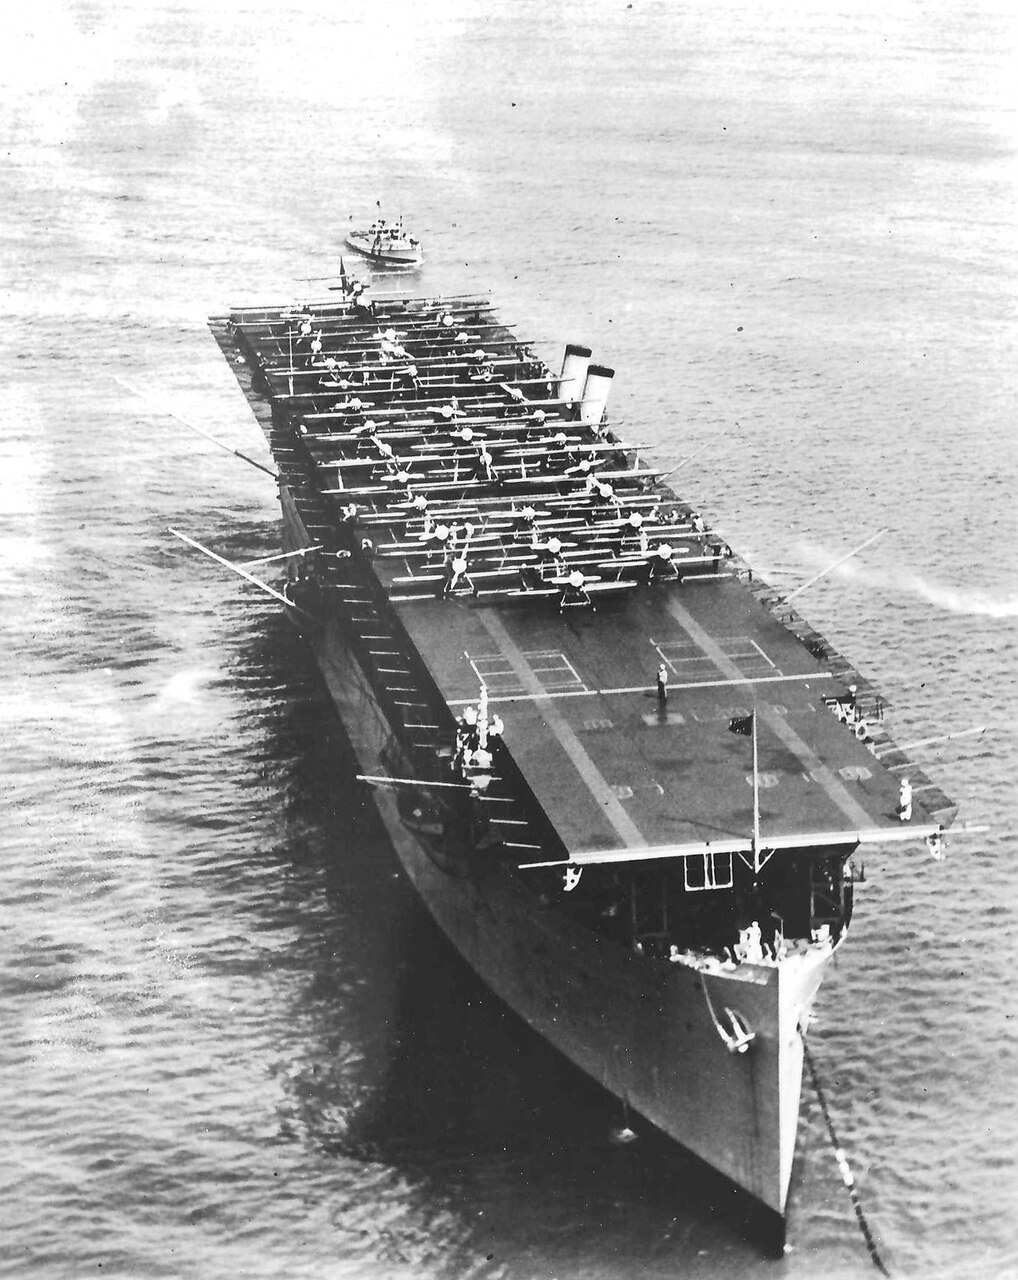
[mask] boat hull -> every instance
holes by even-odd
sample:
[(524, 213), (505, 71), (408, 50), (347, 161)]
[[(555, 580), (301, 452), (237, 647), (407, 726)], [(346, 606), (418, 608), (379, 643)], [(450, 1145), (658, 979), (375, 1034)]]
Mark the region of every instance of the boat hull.
[(424, 257), (419, 247), (388, 247), (376, 248), (374, 238), (366, 233), (351, 233), (346, 238), (346, 245), (375, 264), (399, 267), (415, 267), (421, 265)]
[[(508, 868), (480, 853), (468, 868), (441, 865), (401, 815), (394, 788), (382, 786), (375, 791), (377, 806), (402, 865), (436, 922), (467, 962), (506, 1004), (569, 1059), (642, 1116), (783, 1219), (794, 1151), (803, 1063), (801, 1036), (831, 951), (809, 947), (779, 963), (704, 970), (647, 958), (591, 931), (540, 900)], [(340, 614), (324, 605), (320, 625), (305, 631), (364, 774), (380, 774), (392, 730), (345, 638)], [(309, 546), (310, 537), (284, 491), (285, 548)], [(733, 1028), (729, 1009), (754, 1036), (746, 1052), (732, 1052), (721, 1032)]]

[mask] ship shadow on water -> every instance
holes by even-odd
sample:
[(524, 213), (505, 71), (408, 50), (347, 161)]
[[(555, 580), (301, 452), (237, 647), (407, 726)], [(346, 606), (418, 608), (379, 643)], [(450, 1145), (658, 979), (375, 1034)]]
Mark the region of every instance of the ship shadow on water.
[(724, 1178), (635, 1115), (535, 1033), (476, 977), (421, 908), (404, 935), (398, 990), (396, 1050), (390, 1062), (385, 1085), (355, 1119), (343, 1150), (409, 1167), (446, 1193), (453, 1193), (467, 1213), (482, 1215), (490, 1232), (494, 1219), (513, 1235), (523, 1222), (529, 1235), (554, 1234), (564, 1215), (577, 1231), (596, 1233), (603, 1245), (631, 1248), (635, 1223), (642, 1242), (693, 1241), (699, 1246), (742, 1239), (768, 1255), (780, 1250), (773, 1216), (757, 1208)]
[[(557, 1241), (565, 1229), (611, 1250), (665, 1249), (671, 1258), (747, 1246), (757, 1256), (776, 1252), (775, 1222), (716, 1172), (645, 1123), (539, 1037), (481, 982), (437, 928), (402, 871), (368, 792), (352, 780), (356, 767), (351, 747), (306, 651), (297, 638), (277, 634), (276, 663), (284, 662), (301, 694), (276, 722), (273, 754), (292, 759), (294, 770), (285, 801), (297, 826), (320, 827), (317, 854), (324, 866), (327, 903), (347, 921), (330, 945), (353, 950), (354, 986), (330, 991), (328, 966), (313, 981), (320, 1045), (350, 1045), (362, 1063), (360, 1087), (350, 1088), (342, 1069), (314, 1064), (318, 1101), (342, 1094), (342, 1107), (320, 1106), (302, 1108), (304, 1137), (321, 1153), (346, 1161), (381, 1163), (402, 1170), (415, 1185), (478, 1224), (486, 1249), (500, 1254), (544, 1234)], [(300, 839), (288, 851), (302, 861), (309, 855)], [(638, 1134), (636, 1142), (617, 1141), (626, 1124)]]

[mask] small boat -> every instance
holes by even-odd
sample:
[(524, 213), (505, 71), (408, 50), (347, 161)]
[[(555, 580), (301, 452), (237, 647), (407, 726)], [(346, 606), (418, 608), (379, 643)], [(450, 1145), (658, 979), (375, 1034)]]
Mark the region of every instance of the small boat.
[(409, 234), (405, 229), (401, 215), (396, 223), (391, 224), (379, 216), (366, 230), (353, 230), (346, 236), (346, 244), (378, 265), (404, 267), (417, 267), (423, 262), (423, 251), (419, 240)]

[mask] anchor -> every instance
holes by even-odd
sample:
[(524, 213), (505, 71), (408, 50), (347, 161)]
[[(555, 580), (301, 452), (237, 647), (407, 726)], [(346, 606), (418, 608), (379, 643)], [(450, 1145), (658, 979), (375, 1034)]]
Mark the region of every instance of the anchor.
[(566, 867), (564, 874), (564, 892), (570, 892), (576, 888), (580, 881), (583, 871), (583, 867)]
[(755, 1039), (755, 1032), (751, 1030), (742, 1018), (732, 1009), (725, 1007), (724, 1011), (728, 1018), (732, 1028), (730, 1035), (719, 1022), (718, 1029), (725, 1042), (727, 1049), (732, 1053), (746, 1053), (750, 1045)]

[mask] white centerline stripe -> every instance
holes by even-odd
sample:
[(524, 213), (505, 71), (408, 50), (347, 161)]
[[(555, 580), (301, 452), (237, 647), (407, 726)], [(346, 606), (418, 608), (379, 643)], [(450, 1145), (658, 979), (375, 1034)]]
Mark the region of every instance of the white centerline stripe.
[[(740, 676), (717, 680), (679, 683), (669, 682), (668, 688), (670, 692), (711, 688), (786, 682), (820, 680), (833, 678), (833, 672), (811, 672), (788, 675), (753, 677)], [(614, 695), (646, 693), (656, 693), (656, 685), (650, 686), (639, 686), (569, 690), (554, 692), (544, 690), (493, 697), (489, 697), (489, 704), (498, 702), (535, 701), (601, 695), (607, 696)], [(475, 698), (455, 700), (448, 703), (450, 707), (473, 705), (477, 702)]]

